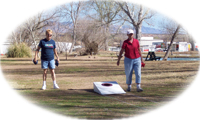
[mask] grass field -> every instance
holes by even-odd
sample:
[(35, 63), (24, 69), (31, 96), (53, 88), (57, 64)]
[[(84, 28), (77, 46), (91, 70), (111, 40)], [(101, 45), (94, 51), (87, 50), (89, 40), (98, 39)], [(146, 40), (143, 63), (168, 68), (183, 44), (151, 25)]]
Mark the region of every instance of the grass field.
[[(116, 57), (108, 57), (97, 56), (94, 58), (88, 58), (88, 56), (81, 56), (75, 57), (69, 56), (67, 61), (64, 56), (61, 59), (60, 65), (56, 69), (57, 82), (60, 88), (60, 89), (55, 90), (51, 79), (50, 72), (48, 72), (47, 81), (47, 90), (40, 90), (42, 86), (42, 70), (40, 67), (40, 60), (38, 65), (33, 64), (30, 58), (9, 58), (1, 57), (1, 66), (4, 76), (13, 89), (23, 96), (26, 99), (32, 103), (59, 114), (82, 119), (104, 119), (123, 118), (137, 116), (145, 113), (168, 103), (179, 96), (190, 84), (194, 80), (199, 68), (199, 61), (146, 61), (146, 66), (142, 70), (142, 87), (144, 91), (140, 93), (136, 92), (136, 87), (134, 83), (132, 91), (125, 94), (101, 96), (93, 91), (93, 82), (108, 81), (117, 81), (122, 88), (126, 90), (124, 66), (122, 58), (120, 66), (116, 66)], [(135, 78), (133, 74), (133, 82)]]

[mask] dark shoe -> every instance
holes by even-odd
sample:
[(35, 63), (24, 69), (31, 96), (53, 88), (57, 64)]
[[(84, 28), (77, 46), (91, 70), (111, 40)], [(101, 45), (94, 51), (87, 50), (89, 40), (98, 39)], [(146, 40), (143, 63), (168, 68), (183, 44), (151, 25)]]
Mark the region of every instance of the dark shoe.
[(128, 86), (127, 91), (130, 92), (131, 90), (130, 86), (129, 88)]
[(144, 90), (141, 88), (137, 88), (137, 92), (142, 92)]

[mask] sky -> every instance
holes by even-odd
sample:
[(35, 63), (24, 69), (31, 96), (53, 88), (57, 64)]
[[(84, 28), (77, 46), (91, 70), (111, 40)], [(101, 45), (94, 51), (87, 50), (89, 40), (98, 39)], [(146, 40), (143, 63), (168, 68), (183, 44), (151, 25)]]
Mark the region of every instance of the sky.
[[(200, 83), (199, 79), (200, 75), (199, 71), (196, 79), (192, 82), (189, 88), (180, 95), (174, 100), (166, 105), (163, 106), (145, 114), (134, 118), (134, 120), (145, 120), (149, 119), (160, 120), (187, 120), (189, 119), (196, 120), (200, 119), (199, 111), (200, 105), (200, 95), (199, 97), (200, 86), (199, 88)], [(66, 120), (66, 117), (58, 115), (47, 110), (31, 104), (16, 92), (12, 90), (4, 78), (2, 73), (0, 70), (0, 77), (1, 75), (0, 84), (0, 93), (1, 97), (0, 102), (0, 108), (1, 118), (9, 120), (15, 119), (26, 120), (46, 119), (51, 120)], [(1, 30), (0, 28), (1, 38), (0, 43), (2, 44), (6, 39), (7, 36), (19, 25), (27, 19), (32, 16), (43, 10), (49, 9), (67, 2), (66, 0), (31, 0), (33, 1), (25, 0), (7, 0), (0, 2), (0, 13), (1, 17), (0, 22)], [(153, 9), (163, 14), (172, 18), (182, 25), (194, 38), (199, 45), (200, 36), (199, 35), (200, 22), (200, 17), (197, 16), (200, 9), (198, 0), (136, 0), (132, 0), (132, 1), (140, 3)], [(125, 118), (128, 119), (133, 119), (131, 118)]]

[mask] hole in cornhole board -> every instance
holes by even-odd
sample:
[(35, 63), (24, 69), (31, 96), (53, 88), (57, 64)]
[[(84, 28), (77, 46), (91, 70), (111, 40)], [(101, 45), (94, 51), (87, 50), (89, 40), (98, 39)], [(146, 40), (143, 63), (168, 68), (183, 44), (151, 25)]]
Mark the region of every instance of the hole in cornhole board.
[(108, 81), (104, 82), (95, 82), (93, 83), (94, 87), (94, 92), (96, 92), (102, 95), (117, 94), (121, 94), (126, 93), (120, 86), (116, 81)]
[(104, 83), (100, 85), (105, 86), (109, 87), (113, 85), (110, 83)]

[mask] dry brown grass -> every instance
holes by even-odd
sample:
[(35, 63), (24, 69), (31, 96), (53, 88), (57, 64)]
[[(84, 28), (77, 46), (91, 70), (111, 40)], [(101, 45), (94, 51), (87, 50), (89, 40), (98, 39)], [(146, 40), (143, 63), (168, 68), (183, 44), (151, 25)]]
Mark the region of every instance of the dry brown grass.
[[(142, 70), (142, 87), (145, 91), (141, 93), (136, 92), (135, 84), (133, 84), (133, 88), (131, 92), (124, 94), (103, 96), (93, 92), (93, 82), (104, 81), (117, 81), (122, 88), (126, 90), (124, 67), (123, 66), (123, 58), (119, 67), (116, 64), (116, 58), (95, 56), (95, 58), (88, 58), (88, 56), (68, 57), (67, 61), (64, 56), (61, 59), (60, 65), (56, 69), (57, 82), (60, 88), (59, 90), (54, 90), (50, 74), (48, 74), (47, 85), (47, 90), (43, 91), (39, 89), (42, 87), (42, 71), (40, 67), (40, 60), (38, 65), (34, 65), (30, 58), (19, 59), (1, 58), (1, 67), (5, 77), (12, 87), (27, 99), (28, 99), (33, 103), (49, 109), (60, 114), (70, 116), (81, 118), (88, 118), (97, 119), (129, 117), (144, 113), (150, 110), (163, 105), (173, 100), (187, 88), (194, 79), (197, 73), (199, 65), (199, 61), (146, 61), (146, 66)], [(133, 76), (133, 82), (134, 80), (134, 74)]]

